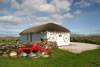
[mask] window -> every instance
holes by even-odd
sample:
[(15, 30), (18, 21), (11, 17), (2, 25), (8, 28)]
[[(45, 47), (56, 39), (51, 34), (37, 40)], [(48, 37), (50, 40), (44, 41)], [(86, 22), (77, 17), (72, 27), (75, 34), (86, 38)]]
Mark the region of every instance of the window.
[(59, 35), (59, 37), (62, 37), (62, 35)]

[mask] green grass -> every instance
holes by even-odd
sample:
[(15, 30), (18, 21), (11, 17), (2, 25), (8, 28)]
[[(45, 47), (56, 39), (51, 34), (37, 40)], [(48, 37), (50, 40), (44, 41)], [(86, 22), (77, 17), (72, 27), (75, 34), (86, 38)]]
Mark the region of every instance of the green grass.
[(16, 43), (16, 40), (0, 40), (0, 43), (8, 44), (9, 43)]
[(14, 57), (16, 58), (12, 57), (2, 57), (1, 55), (0, 60), (0, 67), (96, 67), (100, 66), (100, 49), (93, 50), (84, 52), (80, 54), (75, 54), (61, 50), (57, 49), (52, 50), (56, 52), (55, 53), (50, 55), (48, 58), (44, 58), (40, 57), (42, 58), (39, 58), (35, 59), (37, 58), (23, 57)]
[(81, 36), (83, 37), (71, 37), (71, 41), (78, 42), (84, 42), (89, 43), (100, 44), (100, 36), (83, 36), (85, 37)]
[(0, 43), (6, 44), (10, 43), (14, 44), (18, 42), (17, 41), (20, 39), (18, 37), (14, 38), (16, 37), (7, 37), (3, 38), (0, 38)]

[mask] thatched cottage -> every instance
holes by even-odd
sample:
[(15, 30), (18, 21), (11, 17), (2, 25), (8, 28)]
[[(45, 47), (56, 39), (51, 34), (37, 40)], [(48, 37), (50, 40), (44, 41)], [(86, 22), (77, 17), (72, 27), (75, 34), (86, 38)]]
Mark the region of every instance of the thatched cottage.
[(40, 41), (42, 37), (43, 38), (46, 39), (51, 38), (47, 41), (56, 41), (58, 45), (58, 46), (69, 45), (70, 43), (70, 31), (67, 29), (59, 25), (52, 23), (47, 23), (49, 24), (45, 24), (34, 27), (32, 27), (21, 32), (20, 34), (20, 38), (21, 42), (29, 42)]

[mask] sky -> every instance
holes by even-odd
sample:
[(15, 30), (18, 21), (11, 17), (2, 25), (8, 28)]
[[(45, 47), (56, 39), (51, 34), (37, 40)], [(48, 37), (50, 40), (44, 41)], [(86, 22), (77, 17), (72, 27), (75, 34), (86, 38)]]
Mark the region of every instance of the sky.
[(100, 0), (0, 0), (0, 36), (5, 36), (10, 35), (15, 36), (19, 36), (19, 33), (24, 30), (30, 27), (31, 27), (43, 24), (50, 23), (55, 23), (60, 25), (63, 26), (71, 31), (71, 33), (76, 34), (80, 34), (89, 35), (93, 34), (97, 35), (100, 34)]

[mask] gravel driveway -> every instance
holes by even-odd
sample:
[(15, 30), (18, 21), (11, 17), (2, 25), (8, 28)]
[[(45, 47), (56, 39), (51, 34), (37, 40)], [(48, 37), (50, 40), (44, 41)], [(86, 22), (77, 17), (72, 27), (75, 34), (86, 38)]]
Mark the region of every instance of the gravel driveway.
[(62, 46), (58, 47), (60, 49), (71, 52), (76, 53), (80, 53), (84, 51), (96, 49), (100, 48), (100, 45), (93, 44), (85, 43), (75, 42), (71, 42), (71, 44), (66, 46)]

